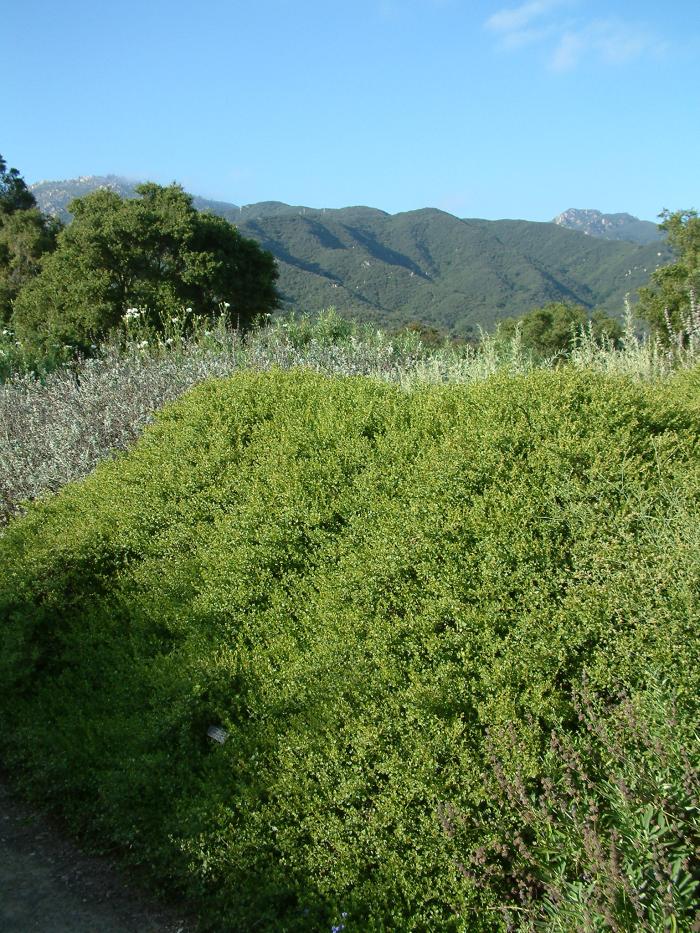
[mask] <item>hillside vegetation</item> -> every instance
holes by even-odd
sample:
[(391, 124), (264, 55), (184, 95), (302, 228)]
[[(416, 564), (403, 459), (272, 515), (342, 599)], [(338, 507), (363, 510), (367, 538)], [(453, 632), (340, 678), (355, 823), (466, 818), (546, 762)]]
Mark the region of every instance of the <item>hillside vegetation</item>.
[[(416, 385), (410, 390), (364, 377), (342, 378), (297, 369), (247, 372), (205, 382), (162, 411), (134, 447), (11, 522), (0, 540), (0, 616), (0, 746), (3, 759), (34, 797), (51, 803), (92, 838), (189, 893), (212, 930), (312, 930), (691, 930), (696, 917), (698, 823), (697, 726), (700, 553), (700, 417), (697, 368), (651, 384), (572, 367), (514, 375), (503, 371), (465, 385)], [(212, 724), (228, 733), (222, 745), (207, 736)]]
[(333, 304), (341, 313), (389, 327), (417, 320), (463, 335), (477, 332), (479, 325), (490, 330), (501, 317), (520, 314), (550, 301), (568, 301), (619, 315), (626, 294), (644, 284), (657, 265), (670, 261), (672, 255), (666, 244), (639, 245), (595, 239), (551, 224), (516, 221), (461, 220), (435, 208), (388, 216), (372, 209), (350, 209), (252, 219), (237, 225), (244, 235), (256, 240), (277, 258), (280, 274), (279, 289), (286, 304), (314, 311)]
[(236, 227), (211, 212), (198, 211), (180, 186), (136, 185), (120, 191), (111, 182), (69, 202), (73, 218), (68, 226), (38, 210), (36, 199), (19, 172), (0, 157), (0, 368), (5, 369), (8, 344), (46, 360), (65, 360), (77, 354), (91, 354), (111, 334), (133, 318), (148, 320), (151, 328), (162, 333), (167, 322), (194, 317), (212, 322), (228, 311), (238, 327), (244, 330), (281, 305), (275, 285), (278, 275), (274, 257), (260, 248), (256, 242), (241, 236)]
[[(634, 294), (656, 268), (670, 262), (674, 256), (666, 242), (635, 243), (594, 238), (551, 223), (462, 219), (432, 207), (393, 215), (370, 207), (315, 209), (270, 201), (242, 207), (194, 198), (194, 207), (220, 215), (276, 257), (280, 275), (278, 284), (285, 307), (316, 313), (332, 304), (345, 316), (388, 328), (419, 321), (464, 337), (478, 332), (479, 326), (490, 330), (503, 317), (521, 314), (551, 301), (565, 301), (620, 316), (626, 293)], [(122, 179), (111, 176), (36, 185), (31, 188), (41, 208), (65, 218), (70, 196), (83, 196), (101, 185), (123, 195), (134, 196), (136, 187)]]

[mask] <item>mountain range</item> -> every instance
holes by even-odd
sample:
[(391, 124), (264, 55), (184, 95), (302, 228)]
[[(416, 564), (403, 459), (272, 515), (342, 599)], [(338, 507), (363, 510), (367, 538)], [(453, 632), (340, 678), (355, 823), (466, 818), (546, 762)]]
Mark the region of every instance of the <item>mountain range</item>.
[[(344, 315), (388, 328), (418, 321), (461, 335), (471, 334), (479, 327), (490, 329), (499, 318), (517, 315), (550, 301), (567, 301), (621, 315), (626, 293), (634, 294), (656, 267), (672, 261), (673, 255), (663, 239), (634, 243), (617, 236), (625, 230), (643, 238), (649, 234), (644, 222), (627, 215), (604, 215), (596, 211), (567, 211), (550, 223), (510, 220), (462, 219), (432, 207), (392, 215), (371, 207), (317, 209), (271, 201), (243, 206), (193, 197), (194, 207), (223, 216), (275, 255), (280, 273), (278, 284), (285, 308), (313, 312), (332, 306)], [(131, 198), (138, 183), (112, 176), (86, 176), (62, 182), (41, 182), (31, 187), (41, 209), (69, 220), (66, 208), (71, 199), (103, 186)], [(609, 218), (631, 218), (623, 224), (602, 222)]]

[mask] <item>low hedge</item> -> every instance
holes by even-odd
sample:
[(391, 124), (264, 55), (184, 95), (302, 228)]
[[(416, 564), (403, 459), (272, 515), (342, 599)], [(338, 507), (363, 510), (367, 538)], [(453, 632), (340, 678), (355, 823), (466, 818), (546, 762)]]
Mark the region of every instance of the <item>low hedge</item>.
[[(199, 905), (205, 926), (225, 930), (500, 930), (519, 918), (506, 848), (481, 878), (469, 868), (487, 843), (494, 852), (519, 829), (518, 796), (507, 792), (509, 774), (531, 795), (558, 766), (548, 749), (552, 730), (575, 741), (582, 728), (574, 703), (581, 683), (611, 709), (621, 688), (639, 698), (659, 676), (674, 689), (677, 734), (688, 749), (694, 735), (699, 674), (698, 641), (700, 418), (691, 377), (657, 387), (565, 369), (405, 392), (364, 378), (329, 378), (302, 371), (241, 374), (201, 385), (165, 409), (136, 446), (13, 521), (0, 541), (0, 682), (0, 752), (28, 794), (57, 808), (95, 843), (121, 852), (158, 884), (178, 887)], [(210, 724), (228, 731), (223, 745), (207, 737)]]

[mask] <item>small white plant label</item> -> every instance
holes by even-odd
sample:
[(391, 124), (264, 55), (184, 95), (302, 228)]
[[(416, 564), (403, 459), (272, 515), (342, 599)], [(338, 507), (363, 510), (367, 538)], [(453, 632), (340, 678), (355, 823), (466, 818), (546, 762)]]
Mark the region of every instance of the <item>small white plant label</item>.
[(210, 725), (207, 731), (208, 738), (209, 737), (220, 744), (224, 744), (229, 735), (226, 730), (218, 726)]

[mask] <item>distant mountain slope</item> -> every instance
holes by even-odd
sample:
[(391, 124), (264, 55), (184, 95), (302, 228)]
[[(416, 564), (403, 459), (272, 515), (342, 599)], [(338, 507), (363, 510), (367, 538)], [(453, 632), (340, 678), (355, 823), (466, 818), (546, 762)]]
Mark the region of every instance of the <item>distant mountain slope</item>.
[(389, 325), (419, 320), (465, 334), (480, 326), (489, 328), (501, 317), (519, 314), (549, 301), (567, 300), (621, 315), (625, 297), (647, 281), (650, 271), (673, 258), (665, 243), (644, 246), (587, 237), (552, 224), (517, 221), (462, 220), (436, 209), (427, 209), (392, 215), (366, 209), (352, 209), (258, 218), (238, 224), (242, 234), (255, 238), (279, 259), (281, 289), (287, 304), (312, 311), (333, 304), (343, 313)]
[(653, 243), (664, 239), (664, 234), (658, 230), (657, 225), (648, 221), (643, 221), (627, 213), (604, 214), (596, 210), (583, 210), (571, 208), (558, 215), (553, 222), (568, 229), (575, 230), (591, 236), (612, 240), (625, 240), (641, 244)]
[[(556, 224), (521, 221), (464, 220), (431, 207), (394, 215), (369, 207), (318, 209), (288, 205), (277, 201), (241, 206), (194, 197), (195, 206), (219, 214), (237, 225), (243, 235), (253, 238), (277, 257), (280, 274), (278, 285), (286, 306), (301, 311), (317, 311), (332, 305), (345, 315), (388, 327), (419, 320), (462, 335), (491, 326), (501, 317), (519, 314), (550, 301), (565, 300), (621, 314), (626, 293), (634, 293), (656, 267), (671, 260), (672, 254), (664, 242), (642, 245), (584, 235)], [(114, 176), (94, 177), (59, 183), (45, 182), (31, 187), (41, 208), (60, 214), (72, 198), (102, 185), (130, 197), (136, 184)]]
[[(110, 174), (105, 176), (81, 176), (77, 178), (60, 181), (41, 181), (29, 186), (41, 210), (67, 222), (72, 218), (67, 208), (71, 200), (85, 195), (94, 190), (103, 189), (111, 190), (123, 197), (132, 198), (137, 196), (135, 188), (143, 182)], [(302, 207), (295, 207), (276, 201), (270, 201), (244, 206), (193, 196), (194, 206), (199, 210), (208, 210), (233, 222), (244, 220), (252, 216), (271, 216), (307, 210)]]
[(76, 197), (88, 194), (91, 190), (104, 189), (112, 190), (123, 197), (135, 197), (134, 187), (139, 182), (131, 182), (126, 179), (113, 175), (106, 176), (81, 176), (77, 178), (60, 181), (40, 181), (29, 186), (40, 208), (44, 213), (60, 218), (64, 223), (69, 221), (71, 216), (67, 210), (67, 204)]

